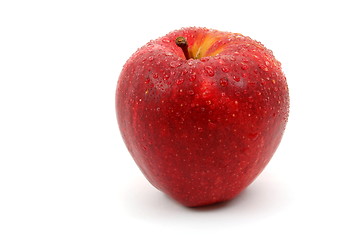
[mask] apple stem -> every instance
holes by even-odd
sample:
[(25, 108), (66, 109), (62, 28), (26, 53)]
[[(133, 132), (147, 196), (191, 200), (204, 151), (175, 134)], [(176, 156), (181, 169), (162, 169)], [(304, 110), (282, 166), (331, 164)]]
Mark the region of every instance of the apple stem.
[(187, 60), (190, 59), (190, 56), (188, 48), (188, 44), (187, 40), (183, 37), (177, 37), (175, 41), (177, 46), (181, 48), (183, 51), (184, 55)]

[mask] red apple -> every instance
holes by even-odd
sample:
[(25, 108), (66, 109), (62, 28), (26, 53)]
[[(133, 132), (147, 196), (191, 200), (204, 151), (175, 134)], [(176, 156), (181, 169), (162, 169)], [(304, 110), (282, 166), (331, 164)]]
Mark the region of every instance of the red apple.
[(250, 184), (261, 172), (270, 160), (280, 142), (287, 122), (289, 109), (289, 97), (286, 79), (281, 69), (281, 64), (274, 57), (271, 51), (255, 40), (237, 33), (224, 32), (202, 28), (191, 27), (174, 31), (154, 41), (151, 41), (133, 54), (124, 66), (119, 78), (116, 93), (116, 105), (117, 117), (121, 133), (125, 143), (134, 160), (150, 183), (184, 205), (192, 207), (205, 205), (232, 199)]

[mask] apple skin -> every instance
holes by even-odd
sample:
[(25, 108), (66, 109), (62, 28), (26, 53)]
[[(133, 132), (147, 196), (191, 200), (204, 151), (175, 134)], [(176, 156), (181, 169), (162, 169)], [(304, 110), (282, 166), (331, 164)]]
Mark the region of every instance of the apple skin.
[[(125, 143), (134, 160), (150, 183), (185, 206), (196, 207), (229, 200), (235, 197), (257, 177), (269, 162), (280, 142), (287, 123), (289, 108), (289, 96), (287, 83), (279, 62), (274, 58), (273, 54), (260, 43), (242, 35), (203, 28), (191, 27), (174, 31), (156, 40), (150, 42), (135, 52), (125, 64), (119, 78), (116, 93), (116, 110), (119, 127)], [(186, 59), (181, 48), (175, 44), (175, 39), (180, 36), (187, 38), (189, 51), (194, 58)]]

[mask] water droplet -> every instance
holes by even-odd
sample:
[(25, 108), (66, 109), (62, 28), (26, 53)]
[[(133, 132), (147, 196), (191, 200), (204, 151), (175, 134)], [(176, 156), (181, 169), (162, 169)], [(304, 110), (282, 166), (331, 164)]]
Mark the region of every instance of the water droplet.
[(169, 75), (165, 74), (163, 77), (164, 80), (168, 80), (169, 79)]
[(196, 75), (195, 74), (191, 74), (193, 75), (190, 75), (189, 79), (190, 81), (194, 81), (196, 79)]
[(172, 56), (174, 54), (170, 52), (166, 52), (165, 55), (168, 56)]
[(188, 90), (188, 94), (190, 95), (194, 95), (194, 91), (192, 90)]
[(197, 130), (199, 132), (203, 132), (203, 128), (202, 127), (198, 127)]
[(238, 76), (233, 76), (234, 81), (239, 82), (240, 81), (240, 77)]
[(212, 103), (212, 101), (211, 100), (207, 100), (206, 103), (207, 105), (211, 105)]
[(154, 59), (154, 57), (153, 56), (149, 56), (148, 59), (149, 61), (153, 61)]
[(155, 47), (153, 46), (155, 45), (151, 42), (149, 42), (149, 44), (148, 42), (146, 46), (149, 48)]
[(223, 78), (221, 79), (220, 80), (220, 85), (224, 87), (228, 85), (228, 79), (227, 78)]
[(262, 70), (267, 72), (268, 71), (268, 67), (266, 65), (262, 64), (259, 65), (259, 66)]
[(206, 73), (210, 76), (212, 76), (210, 77), (214, 76), (215, 73), (214, 72), (213, 68), (210, 66), (206, 66), (205, 69)]
[(188, 72), (186, 69), (182, 71), (181, 74), (183, 76), (187, 74)]
[(256, 140), (259, 134), (257, 133), (249, 133), (248, 136), (251, 140)]
[(221, 70), (226, 73), (230, 71), (228, 67), (222, 67)]
[(159, 112), (160, 111), (160, 107), (158, 107), (155, 109)]
[(170, 64), (170, 66), (174, 68), (179, 67), (182, 63), (178, 61), (171, 61)]
[(158, 78), (158, 74), (156, 73), (154, 73), (153, 76), (153, 78), (157, 79)]
[(176, 80), (176, 84), (179, 85), (183, 83), (185, 81), (181, 78), (180, 78)]
[(145, 82), (143, 83), (148, 84), (150, 82), (150, 78), (146, 78)]
[(274, 80), (273, 78), (272, 83), (275, 84), (276, 82), (275, 78)]
[(209, 120), (208, 121), (208, 126), (211, 128), (215, 128), (216, 126), (217, 125)]
[(241, 92), (237, 91), (235, 93), (236, 96), (240, 96), (241, 94)]
[(205, 90), (202, 94), (203, 97), (207, 97), (207, 94), (208, 96), (210, 92), (207, 90)]
[(243, 63), (241, 65), (241, 69), (243, 70), (247, 70), (248, 69), (248, 65), (247, 65)]
[(171, 42), (170, 41), (168, 38), (164, 38), (163, 40), (162, 38), (162, 42), (167, 43)]

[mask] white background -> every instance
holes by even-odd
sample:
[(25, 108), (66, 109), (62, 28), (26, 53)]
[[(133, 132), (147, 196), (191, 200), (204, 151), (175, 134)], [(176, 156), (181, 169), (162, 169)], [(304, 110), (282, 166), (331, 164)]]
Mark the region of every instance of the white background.
[[(361, 206), (360, 185), (361, 181), (360, 128), (361, 46), (359, 1), (320, 1), (314, 0), (292, 1), (191, 1), (185, 0), (173, 1), (34, 1), (1, 1), (0, 6), (0, 239), (141, 239), (138, 237), (156, 239), (256, 239), (360, 239)], [(151, 186), (141, 174), (123, 144), (116, 121), (114, 105), (115, 89), (118, 76), (124, 63), (136, 49), (149, 41), (178, 28), (188, 26), (199, 26), (240, 33), (250, 36), (266, 45), (282, 63), (290, 87), (291, 109), (289, 122), (281, 145), (268, 166), (252, 185), (237, 198), (226, 204), (198, 209), (190, 209), (181, 206)]]

